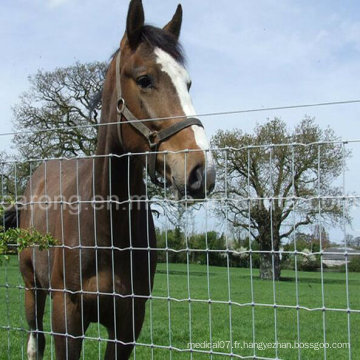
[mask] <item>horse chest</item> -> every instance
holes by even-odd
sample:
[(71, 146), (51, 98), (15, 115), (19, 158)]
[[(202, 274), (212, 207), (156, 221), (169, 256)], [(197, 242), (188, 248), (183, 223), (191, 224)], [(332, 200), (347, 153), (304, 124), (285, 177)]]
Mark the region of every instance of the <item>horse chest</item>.
[(115, 293), (120, 294), (126, 294), (131, 292), (130, 286), (127, 282), (122, 279), (117, 275), (112, 276), (111, 268), (110, 270), (101, 271), (87, 279), (85, 281), (83, 285), (84, 291), (90, 294), (97, 294), (106, 296), (106, 294), (111, 294)]

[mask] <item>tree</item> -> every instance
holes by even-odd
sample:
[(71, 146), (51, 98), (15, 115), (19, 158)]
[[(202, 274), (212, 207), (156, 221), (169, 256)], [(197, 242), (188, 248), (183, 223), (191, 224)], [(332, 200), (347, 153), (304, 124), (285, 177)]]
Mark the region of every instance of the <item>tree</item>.
[[(96, 145), (97, 126), (92, 126), (97, 124), (97, 114), (101, 109), (100, 103), (93, 109), (93, 100), (101, 91), (107, 65), (102, 62), (84, 64), (77, 63), (72, 66), (56, 69), (52, 71), (39, 71), (33, 76), (28, 77), (31, 85), (30, 90), (21, 95), (20, 102), (13, 108), (14, 118), (14, 125), (19, 133), (13, 139), (21, 159), (59, 157), (68, 157), (82, 155), (90, 155), (94, 152)], [(59, 129), (55, 131), (49, 130), (55, 128)]]
[(311, 249), (313, 249), (313, 246), (316, 245), (320, 248), (320, 243), (322, 249), (329, 247), (330, 245), (329, 235), (325, 228), (320, 224), (315, 224), (312, 235), (311, 240)]
[(26, 185), (28, 179), (29, 169), (29, 163), (18, 161), (18, 155), (10, 154), (5, 153), (7, 152), (0, 152), (0, 184), (1, 192), (4, 200), (7, 205), (10, 199), (14, 200), (17, 195), (21, 195)]
[(225, 198), (224, 205), (215, 210), (235, 227), (241, 227), (249, 231), (260, 247), (260, 278), (265, 279), (280, 279), (280, 269), (279, 248), (282, 240), (288, 238), (299, 228), (313, 223), (318, 219), (335, 223), (342, 219), (343, 211), (341, 204), (335, 201), (326, 202), (317, 195), (338, 196), (342, 191), (334, 185), (334, 181), (342, 172), (343, 162), (349, 155), (331, 129), (321, 129), (312, 118), (305, 117), (291, 133), (284, 122), (276, 118), (256, 127), (253, 134), (247, 133), (237, 129), (230, 131), (219, 130), (212, 139), (212, 146), (225, 150), (214, 153), (218, 168), (218, 192)]
[(358, 236), (355, 237), (352, 237), (350, 241), (350, 242), (347, 243), (348, 245), (349, 246), (360, 249), (360, 237)]
[[(16, 155), (0, 154), (2, 184), (6, 194), (14, 196), (15, 192), (19, 195), (23, 192), (30, 175), (39, 164), (33, 160), (30, 164), (29, 159), (40, 159), (77, 156), (82, 155), (90, 155), (95, 151), (97, 135), (97, 127), (91, 125), (96, 125), (98, 120), (98, 113), (101, 109), (101, 102), (93, 109), (93, 100), (101, 91), (107, 64), (100, 62), (84, 64), (76, 63), (75, 65), (63, 68), (58, 68), (53, 71), (39, 71), (34, 75), (29, 77), (30, 89), (21, 95), (19, 103), (13, 107), (13, 123), (17, 133), (13, 138), (13, 142), (17, 151)], [(9, 165), (8, 160), (17, 161)], [(55, 131), (51, 129), (59, 129)]]

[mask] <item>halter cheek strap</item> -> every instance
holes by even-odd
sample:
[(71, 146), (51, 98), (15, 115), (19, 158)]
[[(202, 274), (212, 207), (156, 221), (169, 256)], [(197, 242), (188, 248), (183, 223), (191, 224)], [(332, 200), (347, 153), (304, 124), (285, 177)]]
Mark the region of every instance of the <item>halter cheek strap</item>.
[(149, 155), (148, 173), (153, 183), (159, 185), (164, 185), (158, 179), (156, 175), (156, 166), (157, 154), (160, 144), (184, 129), (193, 125), (204, 127), (203, 126), (200, 120), (196, 118), (185, 118), (166, 128), (159, 131), (153, 131), (142, 122), (129, 110), (123, 97), (122, 96), (120, 72), (120, 59), (121, 53), (119, 49), (116, 60), (116, 79), (117, 101), (117, 130), (120, 143), (123, 147), (122, 129), (121, 131), (122, 121), (122, 117), (143, 136), (147, 141), (151, 151)]

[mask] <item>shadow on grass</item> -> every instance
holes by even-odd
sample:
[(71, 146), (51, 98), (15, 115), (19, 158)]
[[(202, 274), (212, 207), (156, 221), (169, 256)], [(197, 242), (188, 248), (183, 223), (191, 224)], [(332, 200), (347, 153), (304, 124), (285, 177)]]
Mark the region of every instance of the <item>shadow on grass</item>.
[[(310, 276), (304, 276), (304, 272), (301, 272), (301, 276), (297, 279), (300, 283), (303, 282), (317, 284), (321, 284), (321, 279), (319, 273), (319, 278), (315, 278)], [(324, 278), (323, 281), (324, 284), (339, 284), (341, 285), (345, 283), (345, 279), (334, 279)], [(287, 282), (295, 282), (295, 277), (282, 277), (281, 276), (280, 281)], [(360, 287), (360, 279), (358, 280), (353, 279), (349, 279), (348, 282), (353, 285), (359, 285)]]
[[(173, 270), (169, 270), (168, 272), (165, 270), (156, 270), (157, 274), (165, 274), (166, 276), (167, 272), (169, 275), (174, 275), (187, 276), (187, 271)], [(190, 276), (207, 276), (207, 272), (195, 271), (190, 271)], [(215, 274), (210, 272), (209, 275), (213, 275)]]
[[(298, 281), (303, 283), (316, 284), (321, 284), (320, 273), (310, 272), (307, 277), (305, 272), (299, 272), (300, 276), (298, 277)], [(167, 273), (170, 275), (187, 276), (187, 271), (177, 270), (169, 270), (168, 272), (165, 270), (157, 270), (157, 274), (167, 275)], [(336, 284), (340, 285), (344, 284), (345, 279), (341, 278), (336, 279), (332, 278), (326, 278), (326, 274), (323, 283), (326, 284)], [(208, 276), (206, 271), (190, 271), (190, 276), (204, 277)], [(281, 276), (280, 282), (295, 282), (295, 276)], [(250, 279), (250, 274), (243, 274), (239, 273), (231, 276), (236, 276), (236, 278), (246, 279)], [(359, 280), (355, 279), (348, 279), (349, 285), (356, 285), (360, 286), (360, 277)], [(253, 280), (269, 281), (273, 280), (264, 280), (260, 279), (259, 275), (257, 274), (253, 275)], [(209, 272), (209, 276), (215, 276), (220, 274), (213, 272)], [(314, 277), (313, 274), (319, 274), (319, 277)]]

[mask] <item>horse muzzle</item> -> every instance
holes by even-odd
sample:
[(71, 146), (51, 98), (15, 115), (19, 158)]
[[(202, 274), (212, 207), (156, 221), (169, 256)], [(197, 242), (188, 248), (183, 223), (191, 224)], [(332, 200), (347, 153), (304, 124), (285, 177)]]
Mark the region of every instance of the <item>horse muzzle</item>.
[(213, 165), (205, 170), (204, 166), (200, 165), (195, 165), (191, 170), (187, 178), (186, 183), (178, 178), (180, 177), (172, 177), (173, 188), (175, 189), (178, 198), (195, 199), (203, 199), (207, 197), (213, 190), (215, 186), (216, 174), (215, 168)]

